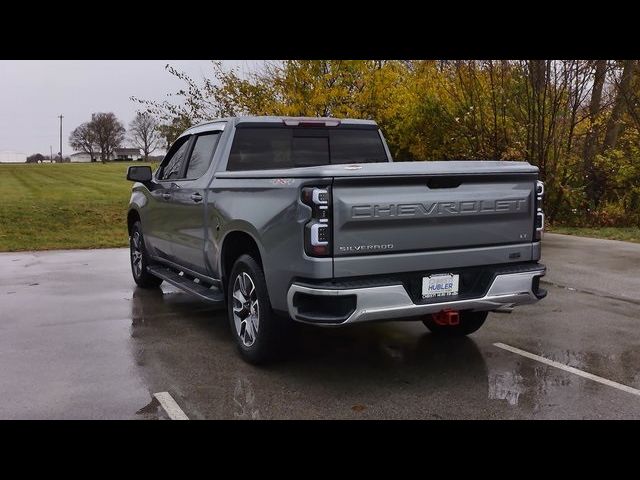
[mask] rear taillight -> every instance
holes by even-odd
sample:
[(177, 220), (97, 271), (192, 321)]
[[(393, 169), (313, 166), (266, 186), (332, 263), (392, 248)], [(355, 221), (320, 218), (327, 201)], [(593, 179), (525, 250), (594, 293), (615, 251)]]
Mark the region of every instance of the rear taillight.
[(311, 218), (305, 225), (305, 232), (304, 237), (306, 255), (317, 257), (331, 256), (331, 191), (329, 186), (325, 187), (306, 187), (302, 189), (302, 202), (306, 205), (310, 207), (312, 211)]
[(534, 229), (534, 240), (541, 240), (544, 229), (544, 215), (542, 207), (543, 200), (544, 194), (544, 183), (541, 181), (536, 181), (536, 193), (535, 208), (536, 206)]

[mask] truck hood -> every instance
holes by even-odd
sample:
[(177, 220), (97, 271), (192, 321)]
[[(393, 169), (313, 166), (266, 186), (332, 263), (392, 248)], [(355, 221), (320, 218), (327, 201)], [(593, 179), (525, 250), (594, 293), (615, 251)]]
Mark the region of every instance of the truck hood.
[(309, 167), (266, 170), (234, 171), (217, 172), (215, 176), (222, 178), (272, 178), (341, 177), (401, 176), (434, 175), (519, 174), (538, 174), (538, 168), (526, 162), (508, 161), (412, 161), (410, 162), (393, 162), (332, 165)]

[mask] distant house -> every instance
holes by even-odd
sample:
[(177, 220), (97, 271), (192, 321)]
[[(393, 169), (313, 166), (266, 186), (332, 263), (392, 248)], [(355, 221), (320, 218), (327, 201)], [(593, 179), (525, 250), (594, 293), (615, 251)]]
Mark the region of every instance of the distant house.
[(119, 160), (134, 161), (138, 160), (142, 157), (141, 152), (139, 148), (114, 148), (113, 160)]
[[(70, 156), (70, 161), (73, 162), (77, 162), (82, 163), (91, 162), (91, 158), (89, 154), (85, 152), (78, 152), (80, 153), (75, 153)], [(99, 159), (99, 153), (95, 153), (94, 156), (98, 161)]]

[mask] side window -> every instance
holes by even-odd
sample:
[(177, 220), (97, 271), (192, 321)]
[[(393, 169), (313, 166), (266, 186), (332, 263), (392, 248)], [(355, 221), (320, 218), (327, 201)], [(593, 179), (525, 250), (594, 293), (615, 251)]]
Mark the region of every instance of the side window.
[(213, 132), (211, 133), (203, 134), (196, 137), (195, 143), (189, 161), (186, 176), (187, 179), (196, 179), (202, 176), (208, 168), (213, 157), (213, 155), (219, 141), (221, 132)]
[(185, 159), (189, 143), (189, 137), (184, 138), (179, 140), (173, 145), (165, 158), (163, 167), (159, 176), (159, 180), (169, 180), (182, 178), (181, 174)]

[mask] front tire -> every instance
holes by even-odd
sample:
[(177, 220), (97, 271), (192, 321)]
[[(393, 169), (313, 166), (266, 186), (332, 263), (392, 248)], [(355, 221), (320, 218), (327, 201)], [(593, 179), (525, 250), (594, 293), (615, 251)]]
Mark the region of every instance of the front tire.
[(227, 285), (227, 307), (230, 327), (238, 348), (239, 352), (243, 359), (252, 364), (260, 364), (274, 358), (277, 351), (282, 332), (281, 320), (272, 311), (262, 268), (252, 256), (246, 254), (239, 257), (234, 264)]
[(131, 229), (130, 240), (130, 256), (132, 275), (137, 285), (143, 288), (155, 288), (159, 287), (163, 280), (153, 275), (147, 271), (147, 267), (150, 263), (148, 254), (146, 250), (140, 221), (136, 221)]
[(459, 314), (459, 318), (460, 322), (456, 325), (441, 325), (435, 322), (430, 314), (423, 322), (426, 327), (435, 335), (450, 337), (462, 337), (475, 332), (483, 325), (488, 315), (488, 312), (460, 311)]

